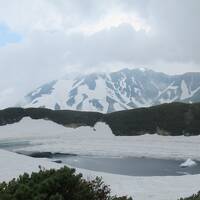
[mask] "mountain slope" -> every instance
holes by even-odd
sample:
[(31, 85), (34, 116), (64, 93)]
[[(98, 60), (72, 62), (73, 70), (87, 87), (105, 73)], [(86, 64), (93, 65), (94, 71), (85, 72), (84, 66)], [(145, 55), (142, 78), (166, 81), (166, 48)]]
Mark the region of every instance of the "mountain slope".
[(163, 103), (168, 103), (178, 101), (187, 103), (200, 102), (200, 73), (188, 73), (181, 75), (169, 75), (145, 69), (124, 69), (117, 72), (109, 73), (96, 73), (80, 76), (70, 79), (61, 79), (50, 82), (38, 88), (26, 96), (26, 103), (23, 107), (44, 107), (57, 110), (64, 109), (88, 111), (96, 111), (106, 113), (127, 109), (143, 107), (147, 107)]

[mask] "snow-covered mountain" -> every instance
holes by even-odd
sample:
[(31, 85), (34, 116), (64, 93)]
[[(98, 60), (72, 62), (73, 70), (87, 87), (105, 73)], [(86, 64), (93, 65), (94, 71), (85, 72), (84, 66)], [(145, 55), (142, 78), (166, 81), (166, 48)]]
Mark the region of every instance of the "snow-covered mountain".
[(50, 82), (40, 87), (28, 94), (25, 98), (27, 102), (24, 107), (44, 107), (54, 109), (68, 109), (72, 110), (95, 111), (104, 112), (104, 113), (127, 109), (150, 106), (163, 103), (168, 103), (176, 101), (185, 102), (200, 102), (200, 73), (187, 73), (180, 75), (170, 75), (146, 69), (125, 69), (111, 73), (95, 73), (87, 75), (84, 75), (73, 78), (64, 78)]

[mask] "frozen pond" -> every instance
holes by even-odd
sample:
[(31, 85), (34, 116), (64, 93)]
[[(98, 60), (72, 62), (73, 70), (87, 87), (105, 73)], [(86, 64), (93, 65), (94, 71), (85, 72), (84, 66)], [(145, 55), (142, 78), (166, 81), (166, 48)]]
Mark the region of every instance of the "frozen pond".
[(55, 155), (54, 160), (56, 159), (61, 161), (65, 164), (67, 164), (73, 167), (82, 168), (90, 170), (105, 172), (116, 174), (126, 175), (133, 176), (178, 176), (188, 174), (200, 174), (200, 162), (197, 162), (197, 165), (190, 167), (183, 168), (179, 165), (185, 161), (175, 160), (158, 159), (150, 158), (146, 158), (124, 157), (106, 157), (84, 156), (75, 156)]
[[(55, 161), (64, 163), (73, 167), (81, 168), (95, 171), (104, 172), (123, 175), (136, 176), (179, 176), (187, 174), (200, 174), (200, 162), (196, 161), (197, 165), (191, 167), (187, 167), (183, 168), (179, 165), (184, 162), (184, 160), (164, 159), (139, 157), (113, 157), (87, 156), (64, 154), (55, 153), (47, 152), (39, 152), (39, 154), (36, 153), (35, 157), (47, 157)], [(18, 151), (18, 149), (29, 147), (33, 145), (29, 140), (14, 139), (12, 140), (0, 140), (0, 148), (13, 151)], [(20, 153), (29, 155), (29, 153), (25, 151)]]
[(16, 139), (11, 140), (13, 139), (3, 139), (5, 140), (0, 140), (0, 149), (3, 149), (13, 151), (19, 149), (17, 148), (21, 148), (30, 147), (31, 145), (30, 141), (26, 140)]

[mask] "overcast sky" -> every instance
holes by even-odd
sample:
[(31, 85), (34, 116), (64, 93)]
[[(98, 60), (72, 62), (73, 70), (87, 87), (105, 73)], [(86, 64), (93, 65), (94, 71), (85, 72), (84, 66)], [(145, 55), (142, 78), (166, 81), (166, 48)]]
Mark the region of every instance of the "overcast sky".
[(174, 74), (190, 71), (200, 71), (200, 0), (90, 0), (0, 0), (0, 106), (6, 104), (12, 103), (14, 99), (18, 99), (28, 92), (42, 83), (56, 78), (72, 72), (76, 72), (111, 71), (126, 67), (132, 68), (139, 67), (143, 67), (150, 68), (154, 70)]

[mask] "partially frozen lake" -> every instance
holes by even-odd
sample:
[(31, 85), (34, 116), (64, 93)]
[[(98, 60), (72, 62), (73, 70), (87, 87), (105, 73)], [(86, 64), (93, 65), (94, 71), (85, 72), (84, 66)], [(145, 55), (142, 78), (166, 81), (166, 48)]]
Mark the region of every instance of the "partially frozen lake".
[[(183, 160), (167, 159), (153, 158), (139, 157), (123, 156), (119, 157), (101, 156), (86, 156), (80, 155), (72, 156), (65, 154), (52, 154), (53, 158), (51, 159), (62, 161), (63, 164), (69, 165), (73, 167), (86, 169), (95, 171), (104, 172), (123, 175), (136, 176), (179, 176), (189, 174), (200, 174), (200, 161), (196, 161), (197, 165), (191, 167), (187, 167), (183, 168), (179, 166), (185, 161)], [(29, 147), (33, 145), (28, 141), (24, 140), (20, 140), (13, 139), (15, 140), (0, 140), (0, 148), (4, 149), (17, 151), (17, 149)], [(44, 154), (41, 151), (39, 154), (40, 155)], [(44, 156), (50, 154), (45, 154), (41, 157), (46, 157)]]
[(133, 176), (178, 176), (188, 174), (200, 174), (200, 162), (197, 162), (197, 165), (191, 167), (181, 168), (180, 165), (183, 161), (177, 160), (156, 159), (152, 158), (148, 158), (140, 157), (142, 158), (128, 157), (110, 157), (88, 156), (72, 156), (58, 155), (53, 158), (61, 161), (65, 164), (69, 165), (73, 167), (81, 168), (90, 170), (110, 173), (117, 174)]
[[(157, 135), (127, 136), (116, 137), (108, 134), (104, 127), (96, 128), (95, 133), (92, 129), (85, 127), (74, 129), (67, 128), (46, 120), (33, 120), (25, 118), (18, 123), (0, 127), (0, 154), (1, 165), (0, 176), (1, 180), (16, 177), (25, 171), (29, 172), (38, 170), (38, 164), (46, 168), (60, 166), (60, 164), (50, 162), (46, 159), (37, 159), (9, 152), (7, 151), (22, 152), (49, 152), (54, 155), (53, 160), (62, 160), (62, 162), (77, 168), (77, 172), (83, 173), (85, 178), (90, 177), (102, 176), (105, 183), (111, 186), (113, 193), (120, 195), (129, 195), (138, 200), (159, 200), (178, 199), (182, 197), (190, 196), (199, 190), (200, 176), (200, 153), (200, 136), (184, 137), (186, 136), (161, 136)], [(196, 161), (197, 165), (190, 168), (182, 168), (178, 166), (189, 158)], [(58, 151), (68, 155), (58, 157)], [(195, 174), (197, 175), (190, 175), (180, 176), (186, 173)], [(69, 154), (76, 154), (77, 156), (69, 157)], [(106, 135), (101, 135), (102, 131)], [(7, 150), (9, 151), (1, 150), (1, 148)], [(135, 158), (140, 156), (139, 160)], [(118, 174), (130, 175), (124, 176)], [(142, 158), (144, 156), (149, 158)]]
[(12, 151), (17, 149), (20, 148), (30, 147), (31, 145), (30, 141), (26, 140), (16, 139), (11, 140), (13, 139), (3, 139), (5, 140), (0, 140), (0, 149), (10, 150)]

